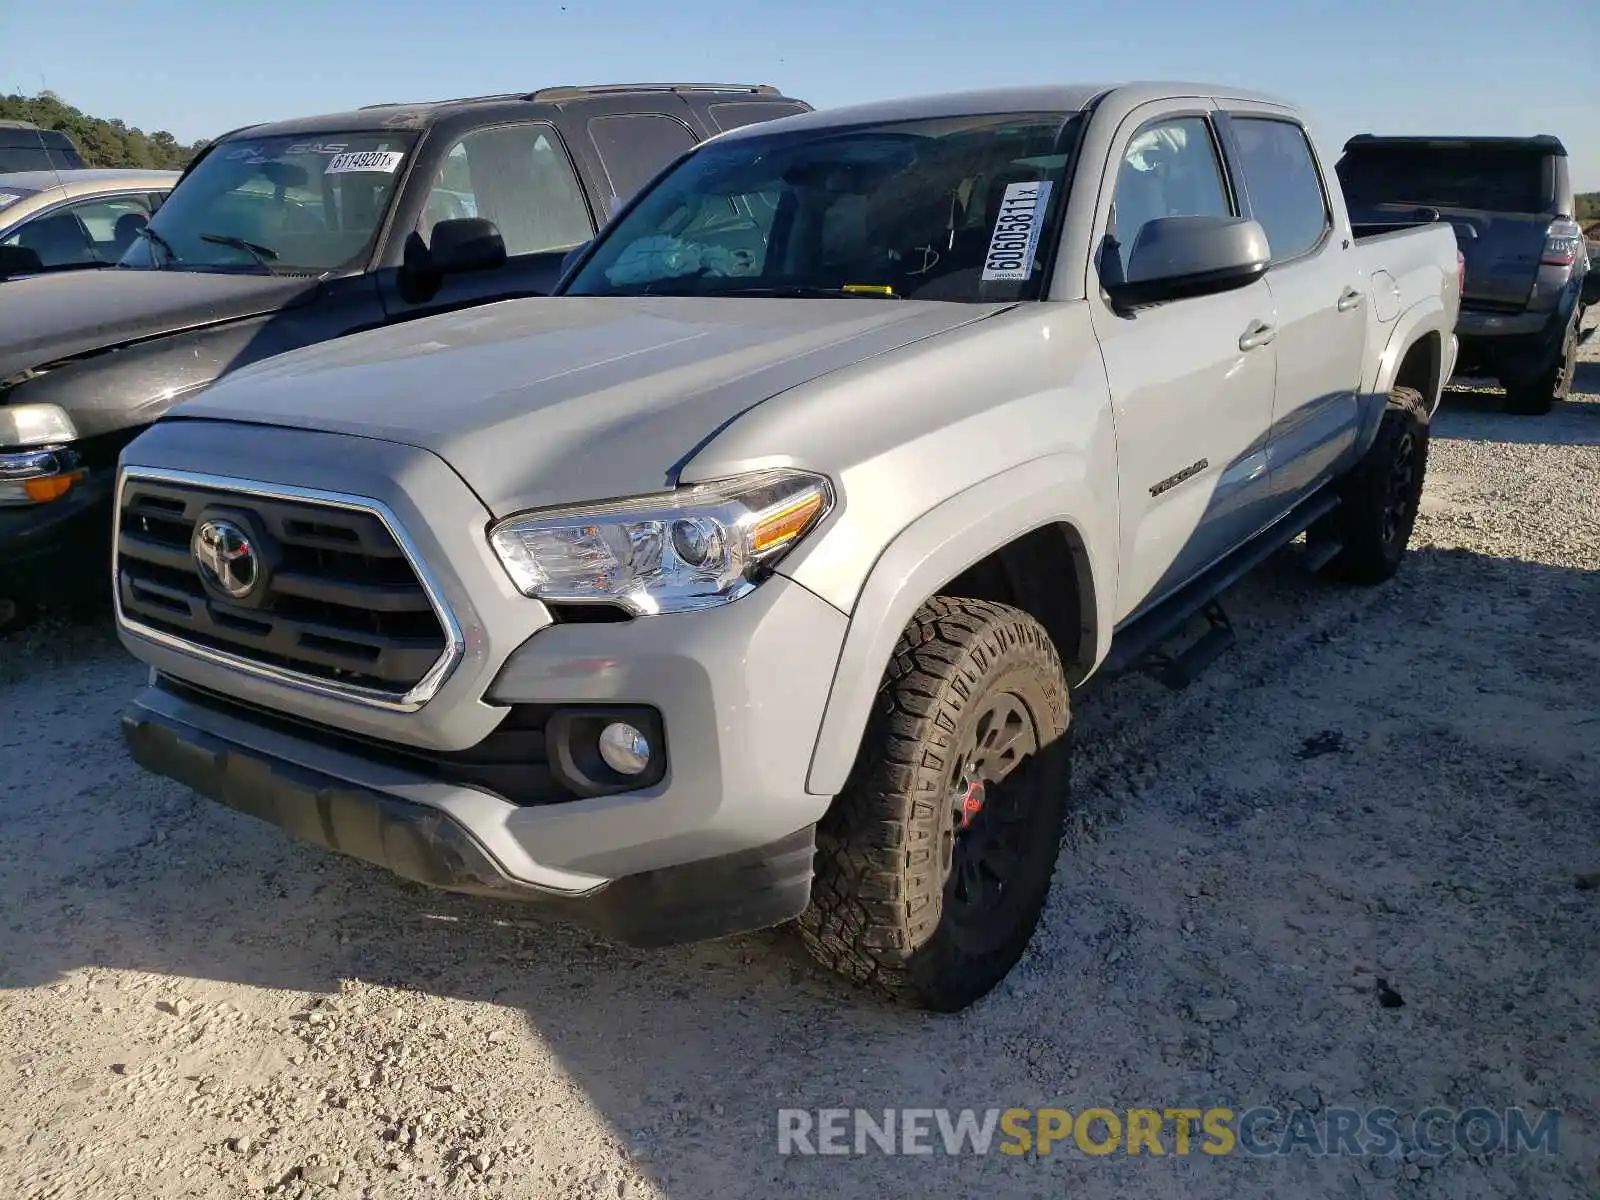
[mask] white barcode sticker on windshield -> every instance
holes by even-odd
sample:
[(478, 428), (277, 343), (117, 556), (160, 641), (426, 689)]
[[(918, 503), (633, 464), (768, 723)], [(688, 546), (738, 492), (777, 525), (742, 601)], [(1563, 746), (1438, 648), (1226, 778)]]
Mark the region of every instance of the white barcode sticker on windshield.
[(1052, 186), (1052, 180), (1013, 183), (1008, 185), (1000, 204), (981, 276), (981, 281), (1026, 281), (1031, 273)]
[(363, 151), (337, 154), (329, 160), (324, 174), (356, 172), (394, 173), (404, 158), (404, 151)]

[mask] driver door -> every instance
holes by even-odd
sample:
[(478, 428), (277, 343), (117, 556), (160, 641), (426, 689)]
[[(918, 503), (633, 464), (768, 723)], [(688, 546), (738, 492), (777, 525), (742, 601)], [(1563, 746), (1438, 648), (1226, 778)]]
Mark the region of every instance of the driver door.
[(1239, 215), (1210, 111), (1152, 112), (1152, 106), (1134, 113), (1119, 132), (1106, 174), (1115, 181), (1111, 196), (1102, 195), (1096, 228), (1102, 234), (1088, 297), (1113, 401), (1119, 461), (1120, 550), (1119, 619), (1137, 615), (1220, 558), (1258, 529), (1270, 498), (1267, 448), (1273, 410), (1276, 363), (1270, 332), (1274, 319), (1273, 297), (1262, 279), (1240, 289), (1121, 310), (1114, 308), (1098, 283), (1122, 272), (1143, 223), (1165, 216)]
[(581, 185), (557, 129), (544, 121), (480, 128), (458, 138), (435, 162), (416, 222), (406, 236), (408, 257), (430, 244), (433, 228), (439, 221), (475, 217), (493, 221), (505, 243), (507, 258), (502, 268), (444, 276), (433, 291), (417, 292), (403, 272), (384, 272), (384, 305), (392, 319), (506, 298), (548, 294), (559, 277), (566, 252), (592, 237), (594, 229)]

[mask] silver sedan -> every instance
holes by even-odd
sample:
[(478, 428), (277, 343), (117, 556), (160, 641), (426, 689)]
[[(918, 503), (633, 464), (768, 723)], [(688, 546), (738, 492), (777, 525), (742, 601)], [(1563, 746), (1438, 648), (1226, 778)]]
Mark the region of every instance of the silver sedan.
[(0, 174), (0, 277), (114, 264), (138, 238), (147, 221), (178, 179), (179, 171), (81, 169)]

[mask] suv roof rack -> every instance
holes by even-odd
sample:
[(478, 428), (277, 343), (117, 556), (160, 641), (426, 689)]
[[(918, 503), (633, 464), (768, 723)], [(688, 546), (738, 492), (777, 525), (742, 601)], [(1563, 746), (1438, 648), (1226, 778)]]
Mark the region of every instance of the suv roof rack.
[(780, 89), (769, 84), (696, 83), (636, 83), (632, 84), (586, 85), (561, 85), (543, 88), (526, 94), (524, 98), (533, 101), (553, 101), (586, 96), (638, 92), (726, 92), (765, 95), (782, 95)]
[(532, 92), (513, 92), (414, 102), (384, 102), (362, 105), (357, 111), (399, 107), (423, 107), (504, 101), (552, 102), (589, 96), (610, 95), (644, 92), (668, 92), (679, 93), (702, 92), (743, 93), (754, 95), (782, 96), (781, 90), (769, 84), (688, 83), (637, 83), (631, 84), (579, 85), (560, 85), (538, 89)]

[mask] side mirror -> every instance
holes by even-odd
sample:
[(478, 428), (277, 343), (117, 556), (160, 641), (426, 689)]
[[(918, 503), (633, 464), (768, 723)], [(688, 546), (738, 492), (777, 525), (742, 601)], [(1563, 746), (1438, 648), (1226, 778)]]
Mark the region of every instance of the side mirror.
[(1267, 235), (1258, 221), (1237, 217), (1181, 216), (1152, 219), (1142, 226), (1135, 237), (1124, 281), (1106, 286), (1113, 303), (1122, 307), (1217, 293), (1247, 286), (1264, 274), (1271, 260)]
[(563, 278), (571, 268), (589, 247), (592, 243), (592, 240), (580, 244), (567, 252), (562, 259), (560, 267), (560, 273)]
[(0, 246), (0, 279), (15, 275), (23, 275), (43, 271), (43, 265), (38, 253), (32, 249), (18, 246)]
[(440, 221), (433, 226), (427, 264), (439, 274), (457, 274), (497, 269), (503, 266), (508, 258), (503, 237), (493, 222), (482, 218), (462, 218)]

